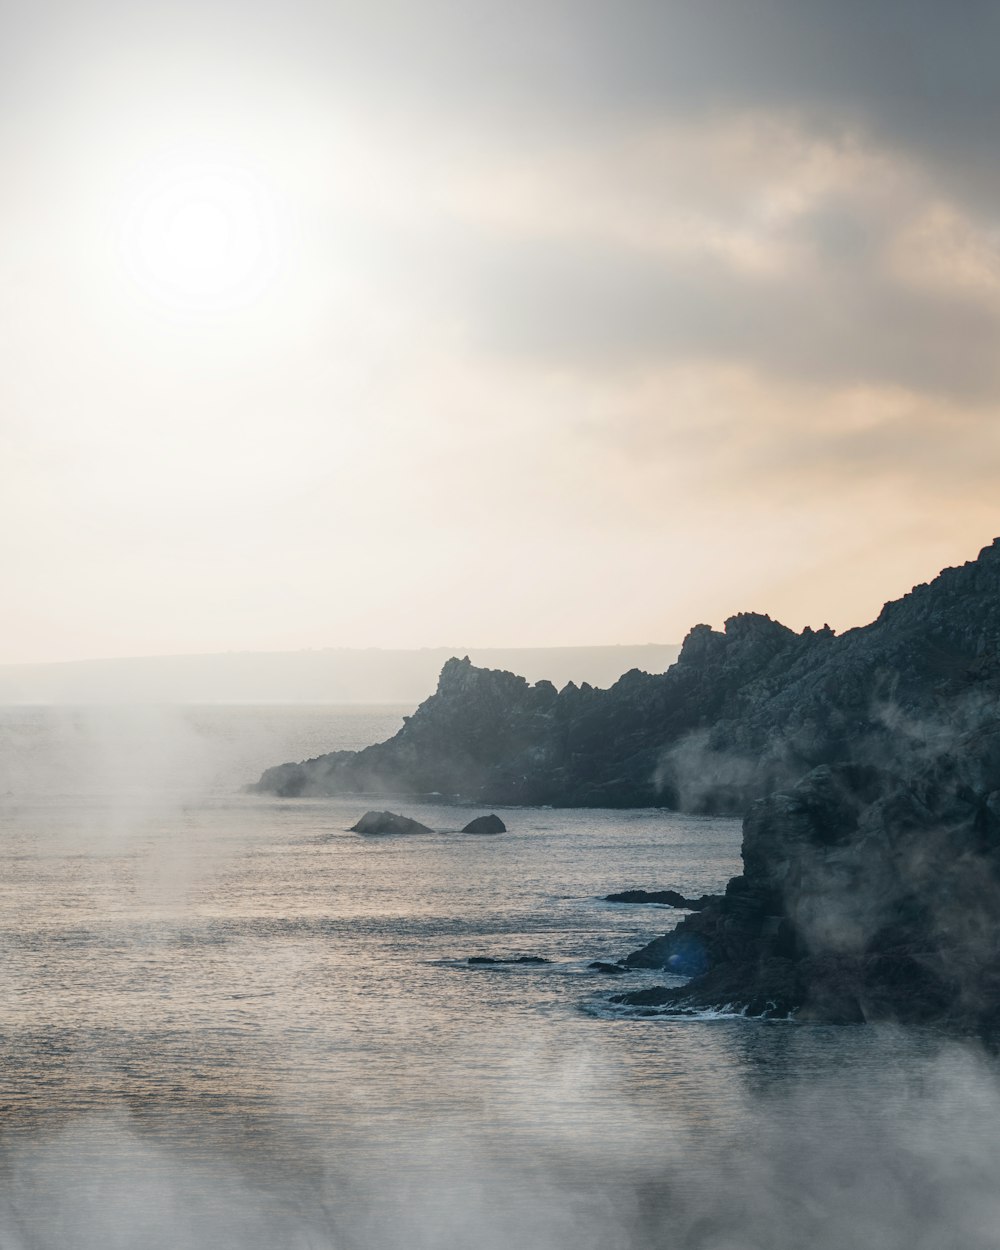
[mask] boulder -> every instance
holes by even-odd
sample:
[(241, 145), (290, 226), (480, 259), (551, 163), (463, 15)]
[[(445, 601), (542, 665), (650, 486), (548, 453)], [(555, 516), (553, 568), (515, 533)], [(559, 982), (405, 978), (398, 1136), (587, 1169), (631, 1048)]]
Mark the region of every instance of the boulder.
[(469, 822), (462, 830), (464, 834), (490, 835), (506, 832), (506, 827), (501, 819), (493, 813), (489, 815), (478, 817)]
[(368, 811), (350, 830), (364, 835), (431, 834), (432, 830), (414, 819), (387, 811)]

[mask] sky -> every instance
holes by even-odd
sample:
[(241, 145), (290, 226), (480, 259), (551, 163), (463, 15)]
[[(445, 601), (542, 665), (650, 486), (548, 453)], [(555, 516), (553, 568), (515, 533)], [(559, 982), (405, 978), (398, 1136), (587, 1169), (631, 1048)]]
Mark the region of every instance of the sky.
[(212, 0), (133, 3), (4, 3), (0, 64), (0, 567), (5, 594), (0, 662), (339, 646), (537, 646), (680, 641), (692, 624), (755, 609), (796, 627), (862, 625), (890, 598), (971, 557), (1000, 531), (1000, 160), (1000, 6), (988, 1), (844, 0), (531, 0)]

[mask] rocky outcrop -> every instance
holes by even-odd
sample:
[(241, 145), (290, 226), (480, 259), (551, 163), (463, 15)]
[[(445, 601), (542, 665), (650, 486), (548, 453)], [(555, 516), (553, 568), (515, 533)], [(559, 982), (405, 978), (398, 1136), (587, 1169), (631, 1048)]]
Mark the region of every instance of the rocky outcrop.
[[(973, 562), (949, 571), (885, 608), (875, 623), (831, 643), (829, 659), (817, 667), (802, 657), (766, 697), (754, 697), (740, 720), (720, 721), (704, 734), (708, 748), (723, 741), (760, 753), (747, 797), (755, 797), (743, 819), (743, 875), (731, 881), (725, 893), (625, 960), (625, 967), (662, 969), (688, 982), (622, 994), (617, 1001), (636, 1007), (684, 1011), (709, 1008), (841, 1023), (881, 1020), (932, 1023), (1000, 1040), (1000, 681), (997, 676), (1000, 623), (1000, 544), (994, 543)], [(780, 760), (814, 765), (794, 783), (759, 784), (764, 770)]]
[(743, 811), (743, 873), (663, 936), (606, 969), (663, 969), (676, 983), (619, 995), (622, 1005), (683, 1011), (713, 1008), (843, 1023), (882, 1019), (937, 1023), (1000, 1039), (1000, 538), (975, 560), (945, 572), (884, 608), (874, 623), (836, 638), (829, 629), (796, 633), (762, 615), (739, 614), (720, 633), (700, 624), (689, 633), (677, 662), (664, 674), (627, 673), (608, 690), (539, 684), (451, 659), (444, 667), (437, 690), (389, 743), (270, 770), (257, 787), (288, 795), (368, 790), (465, 796), (483, 802), (602, 806), (663, 805), (694, 811)]
[(350, 830), (365, 835), (425, 834), (433, 832), (430, 828), (411, 818), (386, 811), (368, 811)]
[(726, 893), (624, 961), (628, 968), (660, 968), (692, 979), (683, 987), (649, 989), (619, 996), (617, 1001), (639, 1007), (718, 1008), (839, 1023), (879, 1020), (938, 1023), (996, 1037), (1000, 1031), (1000, 724), (982, 727), (960, 737), (951, 753), (929, 760), (917, 760), (905, 775), (862, 764), (820, 766), (794, 787), (753, 804), (744, 819), (744, 875), (730, 882)]
[(482, 835), (494, 835), (506, 832), (506, 827), (503, 821), (495, 814), (491, 814), (473, 819), (463, 827), (462, 832), (467, 834)]
[(663, 806), (696, 812), (742, 812), (753, 800), (789, 788), (816, 766), (862, 761), (905, 775), (913, 758), (939, 756), (958, 735), (975, 728), (997, 697), (1000, 675), (1000, 539), (965, 566), (949, 570), (885, 607), (876, 622), (838, 637), (828, 628), (795, 632), (761, 614), (743, 613), (728, 619), (722, 632), (699, 624), (688, 634), (677, 662), (663, 674), (627, 673), (607, 691), (570, 684), (558, 692), (548, 681), (532, 685), (511, 673), (474, 668), (468, 660), (450, 659), (441, 672), (437, 690), (390, 740), (358, 752), (338, 752), (268, 770), (254, 788), (287, 796), (348, 793), (427, 794), (491, 804), (548, 804), (566, 806)]
[(672, 890), (650, 891), (639, 889), (633, 889), (606, 895), (604, 901), (615, 903), (664, 905), (680, 909), (701, 910), (712, 900), (712, 896), (704, 895), (697, 899), (689, 899), (677, 891)]

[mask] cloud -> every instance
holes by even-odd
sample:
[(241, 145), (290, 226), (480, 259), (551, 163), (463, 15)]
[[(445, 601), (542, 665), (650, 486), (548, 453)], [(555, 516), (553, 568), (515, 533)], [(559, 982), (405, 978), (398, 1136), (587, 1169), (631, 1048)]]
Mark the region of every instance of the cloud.
[[(3, 515), (12, 611), (9, 658), (340, 643), (589, 641), (680, 636), (693, 619), (752, 605), (776, 613), (775, 577), (850, 568), (877, 534), (886, 551), (874, 564), (933, 575), (932, 559), (966, 556), (991, 537), (1000, 385), (1000, 243), (994, 223), (992, 144), (998, 118), (993, 6), (823, 3), (545, 0), (531, 8), (449, 0), (263, 3), (43, 4), (11, 15), (0, 146), (10, 176), (0, 207), (0, 320), (8, 349)], [(283, 267), (265, 298), (227, 318), (172, 319), (123, 275), (114, 240), (136, 167), (184, 144), (244, 156), (273, 191), (286, 234)], [(829, 614), (813, 594), (791, 608), (796, 619)], [(840, 587), (841, 624), (857, 606), (850, 587)]]
[(779, 115), (735, 116), (706, 125), (673, 123), (632, 135), (626, 143), (600, 142), (545, 153), (509, 154), (474, 160), (431, 192), (465, 232), (434, 249), (434, 264), (449, 275), (471, 337), (479, 346), (591, 372), (691, 359), (741, 362), (779, 376), (836, 385), (877, 383), (954, 396), (997, 395), (1000, 379), (994, 346), (1000, 325), (1000, 253), (992, 226), (946, 201), (923, 169), (895, 153), (848, 138), (823, 141)]

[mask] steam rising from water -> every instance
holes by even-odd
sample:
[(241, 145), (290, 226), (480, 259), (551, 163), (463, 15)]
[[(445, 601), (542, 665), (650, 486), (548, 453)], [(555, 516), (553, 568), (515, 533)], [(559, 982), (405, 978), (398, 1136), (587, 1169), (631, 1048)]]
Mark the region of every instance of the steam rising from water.
[[(1000, 1085), (991, 1059), (924, 1034), (733, 1021), (605, 1020), (579, 1010), (608, 991), (585, 967), (589, 957), (621, 955), (665, 927), (665, 913), (603, 907), (597, 896), (627, 878), (653, 886), (660, 871), (693, 894), (718, 888), (735, 868), (737, 824), (647, 813), (515, 812), (502, 839), (359, 839), (345, 833), (350, 803), (252, 799), (232, 792), (265, 761), (311, 751), (278, 745), (269, 723), (130, 710), (5, 723), (6, 798), (0, 805), (4, 1014), (0, 1020), (0, 1250), (471, 1250), (846, 1250), (985, 1250), (1000, 1245)], [(464, 955), (544, 953), (548, 966), (469, 971)], [(436, 828), (458, 826), (452, 811), (420, 809)], [(303, 726), (333, 746), (336, 725)]]
[(489, 1250), (664, 1250), (843, 1250), (851, 1245), (873, 1250), (993, 1250), (1000, 1221), (1000, 1093), (994, 1068), (983, 1058), (956, 1047), (899, 1075), (892, 1088), (871, 1089), (842, 1075), (783, 1089), (777, 1097), (750, 1096), (743, 1126), (712, 1125), (709, 1140), (666, 1115), (660, 1147), (650, 1152), (629, 1151), (626, 1136), (606, 1142), (597, 1123), (580, 1132), (571, 1096), (563, 1116), (542, 1114), (543, 1133), (532, 1152), (500, 1157), (483, 1119), (448, 1127), (429, 1118), (422, 1134), (398, 1145), (360, 1120), (349, 1134), (302, 1160), (300, 1169), (262, 1168), (260, 1159), (203, 1148), (195, 1126), (187, 1148), (165, 1147), (123, 1111), (82, 1119), (5, 1155), (0, 1203), (0, 1242), (6, 1250), (115, 1250), (142, 1246), (146, 1250), (270, 1250), (275, 1246), (320, 1250)]

